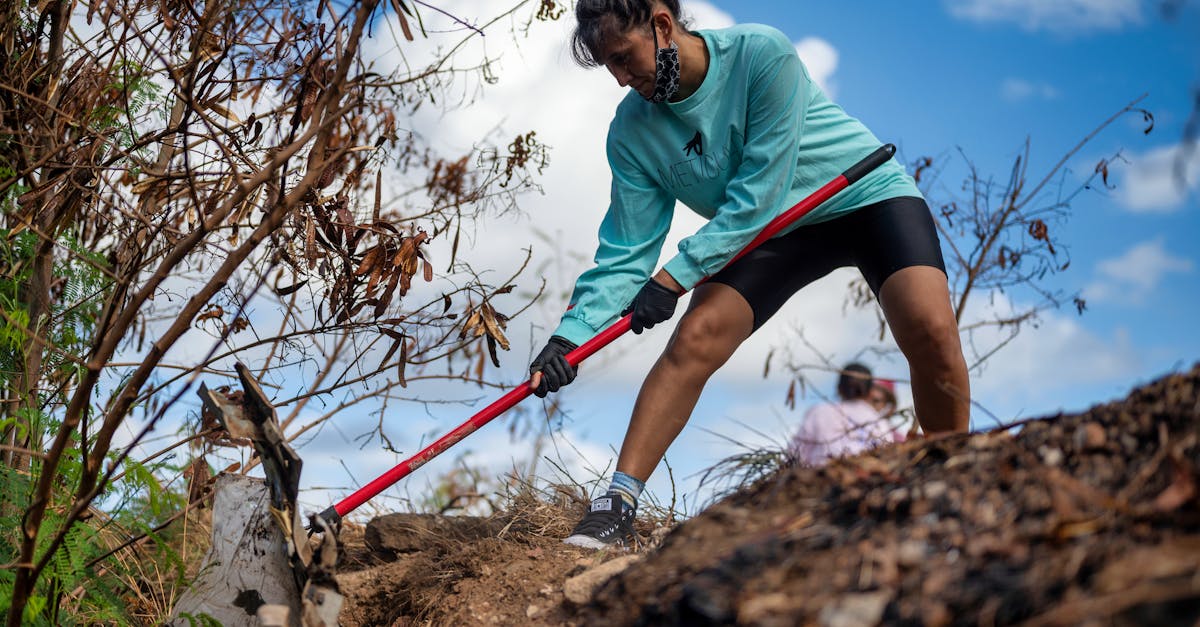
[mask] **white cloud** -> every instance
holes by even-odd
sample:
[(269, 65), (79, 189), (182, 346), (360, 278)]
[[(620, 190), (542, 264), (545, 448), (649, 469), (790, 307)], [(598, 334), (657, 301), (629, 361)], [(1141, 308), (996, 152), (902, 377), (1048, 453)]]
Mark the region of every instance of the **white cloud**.
[(1169, 273), (1190, 273), (1194, 268), (1193, 260), (1175, 256), (1166, 250), (1164, 239), (1160, 238), (1137, 244), (1118, 257), (1102, 261), (1097, 265), (1098, 278), (1084, 290), (1086, 300), (1097, 302), (1112, 301), (1127, 303), (1141, 303), (1155, 290)]
[[(1110, 167), (1122, 175), (1117, 185), (1116, 197), (1120, 204), (1134, 212), (1168, 212), (1180, 209), (1200, 186), (1200, 156), (1193, 154), (1184, 161), (1180, 161), (1183, 154), (1179, 145), (1160, 147), (1144, 153), (1126, 155), (1127, 163), (1116, 162)], [(1182, 180), (1178, 176), (1182, 165)]]
[(813, 79), (831, 98), (835, 98), (835, 88), (832, 82), (832, 77), (837, 67), (839, 54), (834, 46), (825, 40), (815, 37), (808, 37), (795, 44), (798, 55), (804, 63)]
[[(1085, 328), (1077, 314), (1051, 310), (1042, 313), (1036, 323), (1022, 327), (1018, 335), (987, 360), (982, 368), (971, 372), (972, 399), (1002, 422), (1049, 413), (1104, 399), (1091, 396), (1101, 389), (1114, 387), (1122, 394), (1128, 382), (1136, 378), (1144, 366), (1141, 348), (1134, 345), (1127, 331), (1118, 329), (1105, 336)], [(994, 292), (976, 298), (965, 313), (964, 321), (1011, 318), (1013, 314), (1027, 309), (1027, 304), (1012, 302), (1005, 293)], [(963, 336), (968, 363), (972, 361), (973, 349), (986, 351), (1008, 338), (1010, 329), (991, 326)], [(977, 408), (972, 413), (975, 428), (991, 426), (993, 420)]]
[(1020, 102), (1032, 99), (1055, 100), (1060, 96), (1058, 89), (1048, 83), (1031, 81), (1019, 78), (1007, 78), (1002, 82), (1000, 90), (1003, 98), (1013, 102)]
[(716, 29), (729, 27), (736, 23), (730, 14), (717, 8), (708, 2), (687, 1), (680, 6), (683, 19), (689, 21), (689, 27), (693, 29)]
[[(798, 54), (804, 63), (813, 79), (831, 98), (835, 97), (832, 77), (837, 67), (838, 53), (835, 47), (825, 40), (817, 37), (807, 37), (794, 44)], [(728, 27), (735, 24), (734, 19), (727, 13), (706, 2), (685, 2), (682, 6), (682, 12), (685, 20), (689, 20), (692, 29), (715, 29)]]
[(1119, 29), (1128, 24), (1142, 23), (1144, 0), (945, 0), (945, 5), (952, 16), (978, 22), (997, 22), (1014, 23), (1028, 31), (1044, 30), (1059, 33), (1068, 33)]

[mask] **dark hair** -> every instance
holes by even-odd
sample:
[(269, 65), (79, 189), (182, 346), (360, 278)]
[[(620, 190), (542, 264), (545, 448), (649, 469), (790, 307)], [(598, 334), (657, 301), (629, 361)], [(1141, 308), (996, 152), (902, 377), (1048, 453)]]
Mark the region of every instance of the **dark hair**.
[(837, 384), (837, 391), (840, 397), (845, 400), (854, 400), (867, 398), (871, 389), (873, 380), (871, 371), (864, 365), (857, 363), (850, 363), (843, 368)]
[(675, 21), (681, 25), (679, 0), (579, 0), (576, 4), (576, 26), (571, 39), (571, 48), (572, 56), (579, 65), (586, 67), (595, 67), (603, 64), (603, 60), (598, 57), (606, 36), (611, 33), (624, 33), (635, 25), (649, 25), (654, 6), (660, 3), (670, 11)]

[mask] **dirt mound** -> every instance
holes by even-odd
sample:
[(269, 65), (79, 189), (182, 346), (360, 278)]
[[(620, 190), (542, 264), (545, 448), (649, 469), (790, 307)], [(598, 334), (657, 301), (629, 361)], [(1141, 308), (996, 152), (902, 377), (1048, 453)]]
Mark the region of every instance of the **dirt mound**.
[[(1197, 624), (1200, 612), (1200, 373), (1200, 366), (1135, 390), (1128, 398), (1078, 414), (1028, 422), (1022, 429), (906, 443), (834, 463), (822, 469), (790, 468), (726, 499), (684, 524), (593, 592), (570, 600), (564, 590), (571, 578), (617, 556), (579, 551), (559, 541), (583, 509), (582, 498), (568, 504), (516, 503), (510, 513), (490, 519), (405, 523), (421, 542), (375, 540), (351, 549), (340, 579), (350, 595), (346, 624), (405, 624), (413, 619), (441, 624), (758, 624), (762, 625), (989, 624)], [(395, 547), (403, 545), (428, 547), (408, 554)]]
[[(412, 514), (391, 514), (374, 519), (365, 527), (345, 527), (341, 537), (344, 547), (337, 578), (346, 602), (340, 617), (342, 625), (468, 625), (482, 624), (561, 625), (571, 623), (578, 607), (590, 598), (592, 590), (613, 574), (611, 567), (628, 565), (630, 557), (620, 552), (595, 552), (561, 543), (588, 506), (582, 490), (559, 489), (549, 501), (528, 490), (519, 491), (507, 511), (490, 518)], [(648, 537), (656, 535), (654, 519), (639, 520), (639, 532)]]

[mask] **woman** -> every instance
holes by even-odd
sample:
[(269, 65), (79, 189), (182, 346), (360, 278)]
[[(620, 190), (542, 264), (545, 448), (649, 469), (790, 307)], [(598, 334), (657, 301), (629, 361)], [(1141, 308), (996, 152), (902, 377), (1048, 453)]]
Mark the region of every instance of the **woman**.
[[(583, 66), (605, 66), (620, 85), (633, 91), (619, 105), (609, 130), (606, 152), (612, 173), (610, 206), (600, 228), (596, 265), (578, 278), (567, 314), (530, 367), (534, 391), (541, 397), (571, 382), (576, 374), (564, 356), (627, 311), (631, 314), (635, 334), (673, 317), (678, 294), (713, 276), (695, 291), (664, 352), (648, 374), (635, 405), (608, 494), (597, 499), (567, 542), (596, 548), (635, 540), (631, 525), (641, 489), (690, 415), (709, 376), (796, 291), (840, 266), (859, 266), (877, 297), (899, 346), (909, 360), (917, 413), (926, 432), (965, 430), (968, 425), (968, 382), (936, 232), (928, 208), (912, 180), (893, 159), (804, 218), (797, 226), (721, 270), (770, 220), (877, 148), (880, 143), (863, 125), (832, 103), (811, 79), (786, 36), (766, 26), (742, 25), (720, 30), (689, 32), (680, 22), (678, 0), (578, 0), (572, 53)], [(679, 244), (679, 253), (653, 274), (677, 199), (710, 221)]]
[(880, 379), (876, 378), (873, 381), (867, 400), (875, 409), (882, 418), (889, 418), (895, 414), (898, 406), (895, 391), (895, 385), (893, 381), (885, 379)]
[(788, 449), (789, 457), (796, 462), (808, 466), (821, 466), (834, 457), (852, 455), (894, 441), (892, 430), (880, 408), (872, 402), (872, 393), (878, 388), (869, 369), (857, 362), (844, 366), (837, 383), (838, 401), (818, 404), (808, 410)]

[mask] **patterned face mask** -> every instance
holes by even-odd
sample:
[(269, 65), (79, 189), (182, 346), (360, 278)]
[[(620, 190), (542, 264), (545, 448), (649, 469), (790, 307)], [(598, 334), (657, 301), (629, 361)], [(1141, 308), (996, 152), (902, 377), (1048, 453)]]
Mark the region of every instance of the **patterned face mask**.
[(678, 47), (674, 40), (670, 42), (668, 47), (658, 48), (657, 29), (652, 26), (656, 51), (656, 71), (654, 92), (648, 100), (653, 103), (665, 103), (678, 92), (680, 80), (680, 68)]

